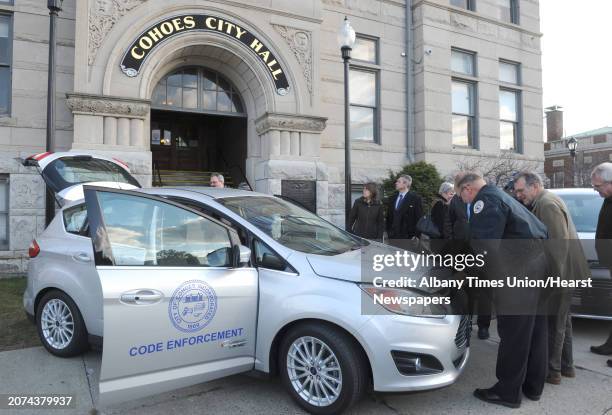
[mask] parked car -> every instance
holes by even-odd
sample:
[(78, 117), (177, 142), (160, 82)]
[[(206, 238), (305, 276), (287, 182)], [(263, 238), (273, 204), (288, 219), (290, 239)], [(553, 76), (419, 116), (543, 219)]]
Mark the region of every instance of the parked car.
[[(469, 354), (469, 325), (466, 317), (412, 315), (410, 309), (398, 308), (382, 315), (364, 315), (361, 311), (362, 294), (374, 288), (360, 283), (360, 250), (370, 242), (353, 236), (294, 204), (273, 196), (235, 189), (193, 188), (140, 188), (119, 160), (67, 153), (29, 158), (29, 165), (38, 165), (46, 182), (57, 176), (63, 205), (47, 229), (32, 243), (24, 308), (36, 324), (43, 346), (55, 356), (74, 356), (86, 350), (90, 342), (103, 343), (100, 389), (100, 402), (109, 403), (142, 397), (254, 369), (271, 374), (279, 374), (289, 394), (308, 412), (324, 414), (338, 413), (355, 403), (369, 387), (377, 391), (401, 392), (437, 388), (453, 383), (462, 372)], [(385, 290), (385, 296), (406, 296), (405, 290)]]
[(573, 291), (571, 312), (574, 317), (608, 320), (612, 320), (612, 279), (609, 268), (600, 265), (595, 248), (595, 233), (597, 226), (598, 217), (603, 201), (597, 192), (590, 188), (567, 188), (550, 190), (561, 197), (568, 207), (590, 267), (592, 278), (592, 288), (579, 288)]

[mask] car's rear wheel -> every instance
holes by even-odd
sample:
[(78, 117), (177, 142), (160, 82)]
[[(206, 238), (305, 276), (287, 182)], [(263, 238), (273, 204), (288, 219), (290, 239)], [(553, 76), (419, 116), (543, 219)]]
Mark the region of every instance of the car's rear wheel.
[(281, 344), (279, 360), (282, 382), (294, 400), (308, 412), (316, 414), (335, 414), (346, 410), (361, 398), (369, 383), (368, 374), (364, 355), (353, 339), (343, 332), (328, 325), (319, 323), (307, 323), (293, 328), (286, 335)]
[(36, 316), (36, 320), (39, 337), (44, 347), (51, 353), (60, 357), (69, 357), (79, 355), (88, 349), (87, 332), (81, 314), (73, 300), (67, 295), (60, 291), (54, 290), (45, 294), (38, 305)]

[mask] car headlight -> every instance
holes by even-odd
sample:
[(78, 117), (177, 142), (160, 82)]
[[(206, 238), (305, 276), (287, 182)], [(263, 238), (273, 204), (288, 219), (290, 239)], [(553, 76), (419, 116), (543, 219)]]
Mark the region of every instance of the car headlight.
[(358, 284), (362, 291), (372, 298), (373, 303), (382, 307), (386, 310), (393, 313), (417, 317), (436, 318), (444, 318), (447, 313), (449, 305), (445, 303), (445, 297), (441, 297), (406, 289), (380, 288), (370, 284)]

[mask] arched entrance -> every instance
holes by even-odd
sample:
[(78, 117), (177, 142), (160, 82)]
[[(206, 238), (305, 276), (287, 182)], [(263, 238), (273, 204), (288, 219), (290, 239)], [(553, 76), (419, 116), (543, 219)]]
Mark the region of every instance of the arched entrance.
[(159, 185), (191, 184), (197, 185), (206, 183), (211, 172), (222, 172), (227, 176), (228, 184), (246, 182), (245, 163), (247, 156), (247, 116), (244, 102), (238, 89), (222, 74), (212, 69), (201, 66), (186, 66), (166, 74), (157, 84), (151, 96), (151, 116), (150, 141), (154, 174), (153, 183)]

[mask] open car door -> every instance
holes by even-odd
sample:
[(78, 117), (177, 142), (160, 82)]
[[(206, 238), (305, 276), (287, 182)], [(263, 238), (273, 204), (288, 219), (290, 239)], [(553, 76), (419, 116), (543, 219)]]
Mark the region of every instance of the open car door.
[(78, 200), (83, 199), (83, 185), (87, 184), (122, 189), (135, 189), (141, 187), (139, 183), (131, 174), (127, 165), (119, 160), (109, 157), (76, 152), (62, 152), (54, 153), (49, 152), (33, 155), (21, 161), (24, 166), (36, 166), (49, 190), (53, 192), (59, 205), (63, 206), (67, 203)]
[(197, 211), (165, 199), (140, 192), (85, 186), (84, 189), (97, 272), (100, 279), (104, 298), (103, 315), (104, 322), (102, 367), (100, 377), (100, 403), (104, 405), (151, 395), (250, 370), (254, 367), (258, 294), (258, 275), (256, 269), (248, 266), (249, 250), (240, 246), (235, 230)]

